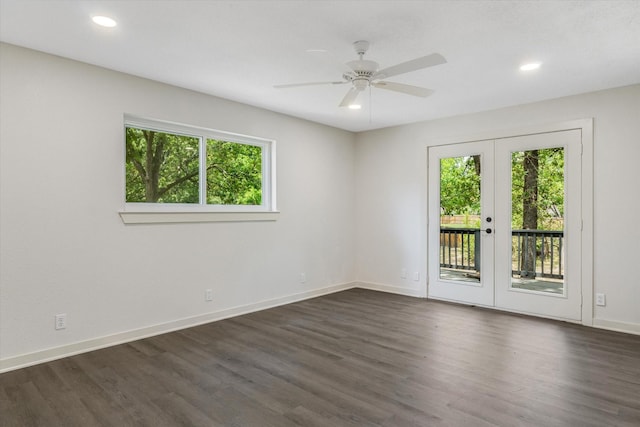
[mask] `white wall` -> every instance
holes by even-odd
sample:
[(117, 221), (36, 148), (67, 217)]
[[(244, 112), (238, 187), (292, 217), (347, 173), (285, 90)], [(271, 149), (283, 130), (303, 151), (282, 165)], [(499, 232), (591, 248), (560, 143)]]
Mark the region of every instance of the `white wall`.
[[(357, 135), (210, 96), (0, 43), (0, 371), (112, 343), (353, 286), (355, 279), (369, 287), (423, 297), (426, 269), (427, 146), (433, 142), (448, 141), (567, 120), (594, 118), (594, 177), (595, 183), (594, 288), (607, 294), (607, 306), (595, 308), (595, 325), (640, 332), (640, 285), (632, 266), (638, 265), (640, 230), (631, 220), (640, 210), (636, 161), (640, 158), (640, 85), (482, 113), (369, 132)], [(122, 133), (123, 113), (173, 121), (277, 140), (278, 209), (282, 212), (277, 222), (143, 225), (124, 225), (116, 213), (122, 208), (124, 147)], [(53, 321), (55, 313), (68, 313), (68, 329), (54, 332)], [(204, 289), (214, 288), (214, 302), (204, 303)], [(307, 283), (300, 283), (300, 272), (307, 274)], [(403, 267), (408, 278), (399, 278)]]
[[(213, 313), (232, 314), (350, 286), (354, 278), (354, 134), (151, 81), (9, 45), (0, 44), (0, 264), (0, 370), (70, 352), (215, 318)], [(118, 214), (124, 197), (124, 162), (123, 113), (274, 139), (277, 143), (277, 171), (279, 219), (275, 222), (124, 225)], [(68, 329), (54, 332), (54, 314), (68, 313)], [(204, 289), (214, 290), (214, 302), (204, 302)], [(307, 283), (300, 283), (301, 272), (306, 273)]]
[[(356, 148), (357, 232), (356, 276), (371, 287), (412, 295), (424, 293), (426, 269), (426, 240), (427, 146), (445, 141), (465, 141), (477, 136), (486, 138), (509, 130), (587, 118), (594, 118), (593, 168), (594, 190), (594, 248), (593, 285), (596, 292), (607, 293), (607, 307), (594, 307), (594, 325), (640, 333), (640, 280), (635, 269), (640, 262), (640, 229), (635, 222), (640, 208), (638, 164), (640, 157), (640, 85), (621, 88), (475, 114), (362, 133), (357, 136)], [(406, 279), (400, 279), (401, 268), (406, 268), (410, 273)], [(420, 282), (413, 282), (413, 271), (420, 271)]]

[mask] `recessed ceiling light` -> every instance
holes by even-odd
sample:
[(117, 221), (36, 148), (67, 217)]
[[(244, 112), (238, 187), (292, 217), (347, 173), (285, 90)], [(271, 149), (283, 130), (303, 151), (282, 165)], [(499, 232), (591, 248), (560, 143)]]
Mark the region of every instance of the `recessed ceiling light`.
[(347, 107), (350, 109), (354, 110), (358, 110), (362, 108), (363, 107), (359, 104), (351, 104)]
[(528, 63), (521, 66), (520, 69), (522, 71), (530, 71), (535, 70), (540, 68), (541, 64), (540, 62), (531, 62), (533, 63)]
[(94, 16), (93, 15), (92, 20), (94, 23), (103, 27), (111, 28), (116, 26), (117, 22), (113, 19), (105, 16), (101, 16), (97, 15), (99, 16)]

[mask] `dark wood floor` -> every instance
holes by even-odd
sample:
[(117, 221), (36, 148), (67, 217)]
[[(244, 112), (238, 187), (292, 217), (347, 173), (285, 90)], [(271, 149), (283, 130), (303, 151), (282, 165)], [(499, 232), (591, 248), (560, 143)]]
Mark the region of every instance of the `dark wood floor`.
[(640, 426), (640, 337), (504, 313), (363, 290), (352, 290), (72, 357), (0, 375), (0, 425), (9, 426), (347, 426)]

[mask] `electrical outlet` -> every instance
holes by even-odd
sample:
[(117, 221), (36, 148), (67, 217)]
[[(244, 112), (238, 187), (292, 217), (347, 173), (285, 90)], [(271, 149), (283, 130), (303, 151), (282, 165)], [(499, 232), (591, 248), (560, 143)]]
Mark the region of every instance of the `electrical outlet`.
[(305, 273), (301, 273), (300, 276), (300, 283), (306, 283), (306, 275)]
[(407, 277), (407, 272), (405, 268), (401, 269), (400, 277), (403, 279), (406, 279)]
[(606, 295), (602, 293), (596, 293), (596, 305), (599, 306), (606, 306)]
[(206, 289), (205, 292), (205, 301), (210, 302), (208, 301), (213, 301), (213, 293), (212, 289)]
[(63, 314), (59, 314), (55, 315), (55, 330), (59, 330), (66, 329), (67, 322), (66, 317), (66, 313), (61, 313)]
[(414, 281), (419, 281), (420, 279), (420, 273), (418, 272), (414, 272)]

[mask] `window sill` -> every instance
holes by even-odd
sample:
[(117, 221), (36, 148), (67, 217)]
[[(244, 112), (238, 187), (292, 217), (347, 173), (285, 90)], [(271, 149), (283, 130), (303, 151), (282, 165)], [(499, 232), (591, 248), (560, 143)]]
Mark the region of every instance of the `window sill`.
[(129, 212), (121, 211), (119, 214), (124, 224), (143, 224), (166, 223), (196, 223), (219, 222), (254, 222), (277, 221), (279, 212), (275, 211), (263, 212)]

